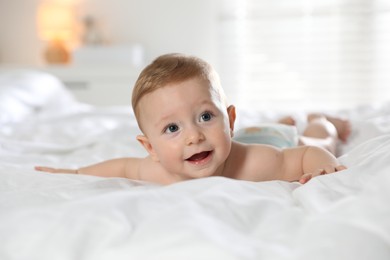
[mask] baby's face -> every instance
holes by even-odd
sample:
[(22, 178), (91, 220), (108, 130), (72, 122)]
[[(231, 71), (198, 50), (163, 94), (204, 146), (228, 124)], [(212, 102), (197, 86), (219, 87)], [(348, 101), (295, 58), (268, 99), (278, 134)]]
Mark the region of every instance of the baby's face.
[(176, 83), (168, 85), (144, 96), (139, 102), (140, 116), (140, 123), (149, 144), (146, 148), (154, 160), (159, 161), (167, 171), (183, 179), (207, 177), (220, 174), (224, 163), (230, 152), (231, 146), (231, 132), (229, 120), (235, 120), (229, 117), (226, 106), (212, 89), (208, 82), (197, 78), (193, 78), (180, 83)]

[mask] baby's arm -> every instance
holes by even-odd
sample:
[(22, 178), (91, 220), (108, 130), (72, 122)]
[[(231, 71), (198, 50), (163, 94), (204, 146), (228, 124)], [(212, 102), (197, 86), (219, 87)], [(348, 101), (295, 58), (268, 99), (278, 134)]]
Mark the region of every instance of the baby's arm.
[(340, 165), (335, 156), (326, 150), (318, 147), (312, 146), (302, 146), (300, 147), (291, 149), (287, 149), (283, 151), (283, 158), (284, 170), (281, 174), (285, 175), (281, 178), (289, 180), (299, 180), (300, 183), (305, 183), (313, 177), (320, 175), (332, 173), (346, 169), (346, 166)]
[(35, 167), (36, 170), (41, 171), (53, 173), (60, 173), (81, 174), (98, 176), (105, 177), (124, 177), (136, 180), (139, 180), (139, 168), (140, 162), (144, 159), (138, 158), (122, 158), (118, 159), (114, 159), (88, 166), (77, 169), (63, 169), (47, 167), (39, 166)]

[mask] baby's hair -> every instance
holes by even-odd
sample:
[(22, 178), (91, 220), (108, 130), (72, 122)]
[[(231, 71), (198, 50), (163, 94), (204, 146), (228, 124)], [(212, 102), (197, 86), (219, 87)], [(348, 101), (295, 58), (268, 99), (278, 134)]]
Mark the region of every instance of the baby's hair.
[(197, 77), (206, 80), (217, 94), (219, 95), (221, 102), (225, 103), (226, 101), (222, 88), (221, 89), (219, 78), (217, 74), (210, 64), (200, 58), (176, 53), (163, 55), (158, 57), (141, 72), (135, 84), (132, 95), (132, 106), (136, 117), (138, 121), (140, 112), (138, 108), (139, 101), (147, 94), (173, 83), (178, 83)]

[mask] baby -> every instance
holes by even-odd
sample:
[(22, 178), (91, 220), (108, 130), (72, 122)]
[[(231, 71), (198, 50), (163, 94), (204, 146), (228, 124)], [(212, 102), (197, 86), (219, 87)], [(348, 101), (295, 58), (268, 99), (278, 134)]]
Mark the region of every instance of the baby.
[[(134, 87), (132, 98), (132, 106), (142, 135), (136, 137), (149, 154), (144, 158), (122, 158), (110, 160), (75, 170), (36, 166), (36, 170), (54, 173), (68, 173), (112, 177), (125, 177), (131, 179), (166, 184), (192, 179), (216, 176), (252, 181), (284, 180), (305, 183), (315, 176), (336, 172), (347, 168), (338, 162), (333, 154), (338, 133), (344, 132), (343, 120), (328, 118), (322, 115), (311, 115), (305, 138), (301, 138), (300, 145), (281, 149), (275, 146), (262, 144), (247, 144), (233, 140), (236, 111), (234, 106), (228, 104), (217, 74), (207, 62), (195, 57), (178, 54), (169, 54), (158, 57), (142, 71)], [(284, 123), (293, 124), (290, 119), (286, 119)], [(337, 122), (339, 129), (334, 126)]]

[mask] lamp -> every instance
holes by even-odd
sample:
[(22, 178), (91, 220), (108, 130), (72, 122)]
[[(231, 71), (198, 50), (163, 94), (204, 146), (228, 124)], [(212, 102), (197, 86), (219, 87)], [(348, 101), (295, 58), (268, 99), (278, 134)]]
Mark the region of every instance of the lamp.
[(48, 63), (58, 63), (56, 64), (67, 63), (70, 61), (70, 54), (66, 44), (70, 42), (74, 39), (75, 20), (71, 7), (69, 6), (52, 3), (43, 3), (38, 10), (38, 29), (40, 37), (49, 43), (45, 51), (45, 58)]

